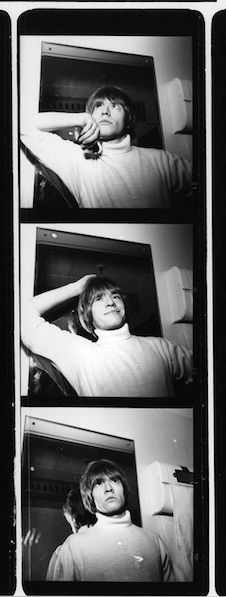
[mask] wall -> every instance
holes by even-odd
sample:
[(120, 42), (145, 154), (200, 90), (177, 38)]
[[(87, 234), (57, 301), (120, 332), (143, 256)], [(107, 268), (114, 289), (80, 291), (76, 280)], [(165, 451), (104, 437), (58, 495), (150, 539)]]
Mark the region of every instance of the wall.
[[(192, 225), (164, 224), (103, 224), (39, 224), (40, 227), (72, 232), (141, 243), (149, 243), (151, 247), (159, 308), (163, 334), (168, 339), (192, 349), (192, 324), (171, 324), (164, 276), (164, 272), (173, 265), (193, 269), (192, 248)], [(21, 300), (33, 296), (35, 259), (36, 224), (21, 224)], [(22, 395), (27, 395), (28, 365), (28, 359), (22, 351), (22, 372), (21, 387)]]
[[(153, 56), (155, 69), (161, 120), (165, 145), (165, 149), (172, 153), (176, 153), (191, 160), (192, 146), (192, 140), (190, 135), (176, 135), (172, 133), (172, 121), (169, 103), (167, 84), (175, 77), (192, 80), (192, 37), (173, 36), (162, 37), (130, 36), (126, 37), (120, 36), (93, 36), (56, 36), (52, 38), (45, 36), (21, 36), (20, 41), (20, 59), (21, 129), (28, 126), (34, 115), (38, 112), (41, 58), (41, 42), (46, 41), (83, 47), (116, 51), (144, 55)], [(21, 171), (23, 175), (21, 179), (21, 189), (22, 207), (33, 207), (33, 188), (34, 182), (33, 167), (22, 154), (21, 159)]]
[(156, 409), (148, 408), (130, 409), (122, 408), (118, 409), (112, 408), (59, 408), (55, 409), (49, 408), (31, 408), (23, 408), (21, 414), (21, 427), (23, 431), (25, 415), (32, 416), (65, 424), (134, 440), (138, 480), (138, 484), (142, 522), (144, 527), (148, 528), (150, 524), (149, 502), (148, 498), (149, 490), (147, 482), (147, 467), (151, 462), (156, 460), (174, 465), (186, 466), (193, 471), (193, 424), (192, 409)]

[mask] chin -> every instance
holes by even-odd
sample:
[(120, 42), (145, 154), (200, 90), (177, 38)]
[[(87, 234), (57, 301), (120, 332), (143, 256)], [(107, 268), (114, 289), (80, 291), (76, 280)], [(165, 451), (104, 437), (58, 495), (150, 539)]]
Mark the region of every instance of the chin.
[(120, 321), (122, 322), (118, 322), (112, 323), (112, 325), (107, 328), (110, 330), (119, 329), (124, 325), (125, 321)]

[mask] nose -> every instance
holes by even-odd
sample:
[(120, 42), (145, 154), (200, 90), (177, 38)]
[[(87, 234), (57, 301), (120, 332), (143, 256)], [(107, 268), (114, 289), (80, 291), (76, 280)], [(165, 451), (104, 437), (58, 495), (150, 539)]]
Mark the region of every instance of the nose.
[(113, 489), (112, 484), (110, 479), (106, 479), (105, 482), (104, 488), (105, 492), (112, 491)]
[(102, 104), (102, 114), (105, 114), (110, 115), (111, 110), (110, 109), (110, 104), (106, 102)]
[(106, 294), (105, 302), (106, 306), (113, 306), (115, 303), (114, 299), (110, 294)]

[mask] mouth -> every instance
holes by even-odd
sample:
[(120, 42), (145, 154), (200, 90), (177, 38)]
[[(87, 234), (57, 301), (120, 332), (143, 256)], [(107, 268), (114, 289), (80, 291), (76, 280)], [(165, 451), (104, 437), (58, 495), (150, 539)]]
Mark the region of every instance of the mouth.
[(107, 315), (111, 313), (119, 313), (119, 310), (117, 309), (112, 309), (107, 311), (106, 310), (105, 315)]
[(101, 124), (105, 124), (109, 125), (113, 124), (111, 121), (107, 120), (102, 120), (98, 123)]
[(105, 503), (106, 502), (110, 501), (115, 500), (113, 501), (117, 500), (116, 496), (109, 496), (109, 497), (105, 499)]

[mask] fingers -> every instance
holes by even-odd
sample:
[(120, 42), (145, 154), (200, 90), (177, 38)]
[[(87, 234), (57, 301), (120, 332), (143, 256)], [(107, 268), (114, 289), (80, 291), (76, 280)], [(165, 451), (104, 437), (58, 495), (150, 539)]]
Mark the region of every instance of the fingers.
[(77, 282), (77, 283), (79, 290), (78, 294), (81, 295), (84, 290), (87, 284), (90, 279), (96, 277), (96, 274), (89, 274), (84, 276)]
[(39, 544), (38, 543), (41, 537), (41, 532), (38, 532), (35, 538), (35, 544)]
[(90, 274), (85, 276), (84, 277), (83, 279), (84, 281), (85, 286), (86, 284), (90, 279), (98, 277), (95, 275), (97, 274)]
[(37, 528), (33, 528), (28, 530), (25, 536), (22, 540), (22, 542), (25, 547), (28, 545), (30, 546), (28, 547), (32, 547), (33, 543), (38, 544), (39, 541), (41, 536), (41, 532), (39, 532), (35, 529)]
[(79, 144), (84, 145), (90, 145), (96, 141), (97, 141), (99, 135), (99, 131), (97, 130), (92, 130), (94, 131), (90, 131), (80, 137), (79, 138)]
[(95, 121), (90, 117), (89, 117), (88, 121), (82, 130), (78, 140), (80, 144), (90, 144), (97, 140), (99, 136), (99, 128)]
[(31, 530), (29, 529), (26, 534), (24, 538), (23, 537), (22, 541), (25, 547), (27, 545), (31, 532)]

